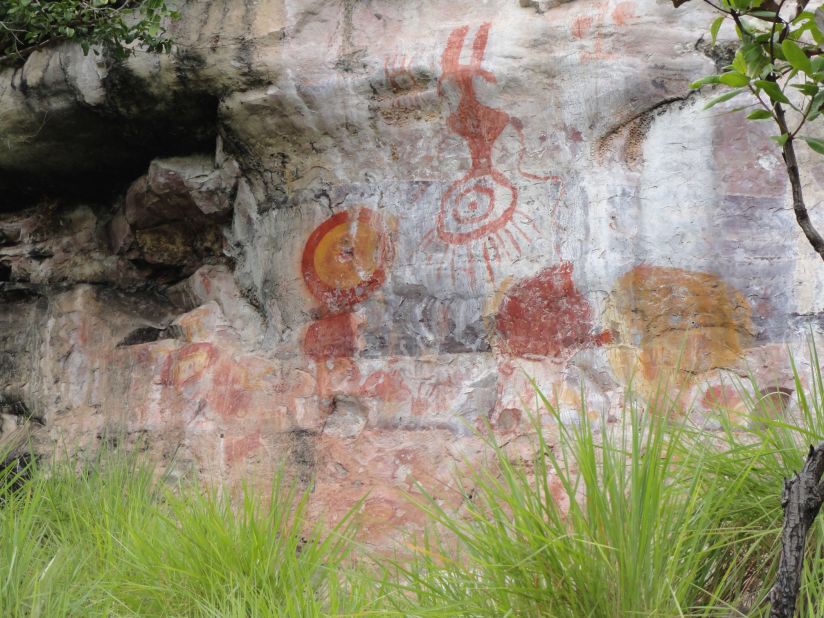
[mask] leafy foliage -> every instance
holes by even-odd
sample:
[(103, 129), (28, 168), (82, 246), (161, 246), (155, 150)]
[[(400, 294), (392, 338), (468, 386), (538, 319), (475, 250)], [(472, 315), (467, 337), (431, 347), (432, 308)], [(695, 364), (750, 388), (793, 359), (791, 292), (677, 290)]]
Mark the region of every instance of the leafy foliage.
[(134, 52), (136, 43), (151, 51), (170, 51), (171, 44), (164, 27), (167, 20), (177, 18), (177, 13), (169, 8), (164, 0), (0, 0), (0, 64), (20, 64), (33, 52), (55, 41), (78, 41), (87, 55), (92, 46), (102, 45), (117, 58), (124, 58)]
[[(779, 133), (771, 138), (781, 149), (793, 196), (793, 209), (797, 222), (813, 249), (824, 259), (824, 237), (815, 227), (805, 205), (801, 180), (794, 145), (796, 139), (803, 141), (816, 153), (824, 154), (824, 141), (808, 135), (802, 135), (800, 131), (824, 112), (824, 9), (820, 6), (813, 10), (807, 10), (811, 0), (798, 0), (794, 5), (780, 0), (703, 0), (722, 14), (711, 23), (710, 31), (713, 46), (724, 23), (732, 23), (738, 40), (738, 48), (731, 64), (720, 73), (704, 77), (691, 85), (696, 88), (712, 84), (729, 90), (709, 101), (707, 109), (746, 93), (751, 94), (758, 108), (746, 117), (752, 121), (773, 120)], [(676, 8), (690, 0), (672, 0)]]
[[(713, 45), (724, 23), (731, 23), (739, 41), (739, 47), (731, 64), (721, 73), (705, 77), (693, 83), (692, 88), (698, 88), (710, 84), (722, 85), (727, 91), (709, 101), (707, 109), (748, 92), (755, 97), (758, 108), (746, 117), (756, 121), (773, 120), (781, 133), (773, 138), (781, 146), (796, 138), (802, 139), (816, 152), (824, 155), (824, 144), (821, 140), (799, 134), (803, 127), (818, 118), (824, 111), (824, 9), (807, 10), (808, 1), (790, 4), (782, 1), (777, 4), (772, 0), (720, 0), (720, 4), (705, 0), (722, 14), (711, 23), (710, 32)], [(788, 123), (782, 105), (796, 112), (793, 127)]]

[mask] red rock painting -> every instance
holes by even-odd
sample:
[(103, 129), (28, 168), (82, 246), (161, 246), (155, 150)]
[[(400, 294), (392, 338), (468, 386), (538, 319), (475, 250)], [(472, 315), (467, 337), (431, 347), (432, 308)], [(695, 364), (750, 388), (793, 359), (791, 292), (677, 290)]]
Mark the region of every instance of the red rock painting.
[(578, 16), (574, 19), (570, 28), (570, 33), (577, 39), (589, 39), (592, 43), (592, 48), (581, 53), (580, 58), (583, 61), (603, 60), (611, 58), (613, 54), (604, 51), (604, 37), (601, 31), (609, 19), (617, 27), (626, 26), (635, 16), (635, 3), (629, 0), (625, 0), (616, 4), (611, 12), (609, 11), (608, 2), (599, 2), (594, 5), (595, 12)]
[(478, 253), (482, 256), (490, 282), (494, 280), (493, 263), (501, 260), (503, 253), (512, 259), (521, 253), (521, 242), (529, 242), (530, 237), (525, 227), (535, 225), (523, 212), (519, 221), (514, 220), (518, 204), (519, 190), (508, 177), (493, 165), (492, 154), (494, 145), (508, 126), (512, 126), (519, 138), (518, 172), (528, 179), (559, 182), (557, 178), (526, 173), (521, 168), (525, 151), (523, 128), (521, 121), (502, 110), (491, 107), (479, 102), (475, 88), (475, 79), (496, 83), (495, 75), (482, 67), (491, 25), (487, 22), (481, 25), (472, 42), (469, 63), (460, 60), (470, 26), (462, 26), (452, 31), (441, 59), (442, 73), (438, 83), (438, 93), (451, 99), (457, 91), (457, 105), (446, 121), (448, 128), (466, 142), (471, 159), (470, 167), (466, 174), (452, 183), (442, 197), (435, 228), (424, 237), (423, 248), (439, 240), (450, 248), (453, 277), (458, 246), (467, 247), (467, 274), (474, 279), (474, 262)]
[(707, 388), (704, 392), (700, 402), (702, 406), (705, 410), (710, 410), (718, 408), (732, 408), (740, 405), (741, 401), (740, 397), (736, 388), (728, 385), (716, 385)]
[(589, 345), (603, 345), (611, 340), (609, 331), (594, 335), (591, 308), (587, 301), (576, 288), (572, 279), (572, 264), (566, 262), (543, 270), (534, 276), (523, 280), (513, 286), (505, 295), (495, 319), (495, 324), (502, 352), (511, 356), (530, 357), (557, 357), (567, 350)]
[(245, 436), (230, 436), (226, 438), (225, 447), (225, 460), (228, 465), (234, 465), (244, 460), (260, 448), (262, 444), (261, 434), (259, 430), (252, 434)]
[(304, 350), (307, 356), (317, 361), (329, 359), (353, 357), (356, 347), (356, 335), (351, 314), (347, 313), (340, 314), (320, 319), (309, 325), (304, 341)]
[(388, 237), (380, 226), (374, 213), (370, 209), (362, 208), (355, 215), (346, 210), (333, 215), (314, 230), (306, 242), (301, 261), (302, 274), (308, 289), (324, 306), (328, 313), (335, 313), (350, 309), (361, 302), (382, 285), (385, 279), (384, 267), (389, 257)]
[(317, 364), (317, 394), (323, 398), (330, 398), (344, 385), (359, 383), (360, 373), (353, 360), (357, 350), (357, 324), (352, 311), (356, 305), (367, 298), (385, 282), (384, 268), (392, 256), (388, 236), (377, 215), (368, 209), (362, 208), (354, 212), (344, 211), (333, 215), (314, 230), (305, 243), (301, 264), (303, 277), (308, 289), (321, 304), (321, 317), (308, 326), (304, 339), (304, 353)]
[(217, 350), (212, 344), (203, 342), (188, 344), (168, 356), (161, 370), (161, 384), (179, 388), (197, 383), (203, 374), (214, 362), (217, 357)]
[(373, 373), (368, 376), (361, 387), (361, 393), (365, 396), (379, 399), (384, 402), (405, 401), (411, 399), (411, 391), (404, 381), (403, 376), (400, 370), (395, 369), (391, 371), (386, 371), (380, 370)]
[(407, 91), (414, 87), (418, 81), (411, 69), (411, 59), (403, 55), (385, 59), (384, 66), (384, 70), (388, 86), (394, 93), (398, 93)]

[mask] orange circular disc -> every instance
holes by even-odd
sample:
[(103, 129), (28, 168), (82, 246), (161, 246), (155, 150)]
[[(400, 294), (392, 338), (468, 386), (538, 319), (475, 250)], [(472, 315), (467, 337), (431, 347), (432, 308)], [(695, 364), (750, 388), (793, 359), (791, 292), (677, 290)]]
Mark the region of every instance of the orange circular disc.
[(318, 226), (307, 239), (302, 258), (302, 272), (304, 280), (311, 293), (329, 309), (333, 311), (347, 309), (364, 300), (385, 281), (384, 265), (387, 257), (387, 236), (377, 224), (377, 216), (371, 210), (363, 208), (358, 211), (356, 220), (351, 218), (349, 210), (337, 213)]

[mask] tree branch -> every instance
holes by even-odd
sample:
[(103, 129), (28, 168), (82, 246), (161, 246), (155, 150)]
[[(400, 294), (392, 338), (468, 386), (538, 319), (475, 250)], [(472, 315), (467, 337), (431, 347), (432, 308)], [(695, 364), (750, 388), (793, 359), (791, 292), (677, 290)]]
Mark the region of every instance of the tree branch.
[(812, 247), (824, 261), (824, 238), (814, 227), (804, 203), (799, 169), (794, 149), (794, 140), (788, 128), (784, 111), (780, 103), (775, 103), (774, 108), (776, 121), (782, 134), (786, 134), (788, 138), (782, 147), (782, 153), (791, 186), (793, 199), (793, 209), (798, 223)]

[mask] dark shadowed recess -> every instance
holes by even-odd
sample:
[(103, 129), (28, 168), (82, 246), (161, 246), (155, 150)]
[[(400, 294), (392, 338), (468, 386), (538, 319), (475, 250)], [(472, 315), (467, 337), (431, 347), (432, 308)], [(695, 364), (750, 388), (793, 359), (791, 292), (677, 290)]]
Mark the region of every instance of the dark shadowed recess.
[(113, 68), (105, 81), (107, 99), (102, 106), (93, 108), (77, 106), (47, 115), (37, 133), (10, 163), (0, 164), (0, 213), (16, 211), (36, 204), (44, 198), (106, 202), (123, 192), (130, 182), (144, 173), (153, 158), (213, 151), (217, 134), (217, 98), (212, 94), (185, 89), (175, 92), (164, 92), (160, 101), (145, 82), (123, 68)]

